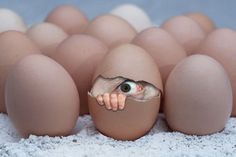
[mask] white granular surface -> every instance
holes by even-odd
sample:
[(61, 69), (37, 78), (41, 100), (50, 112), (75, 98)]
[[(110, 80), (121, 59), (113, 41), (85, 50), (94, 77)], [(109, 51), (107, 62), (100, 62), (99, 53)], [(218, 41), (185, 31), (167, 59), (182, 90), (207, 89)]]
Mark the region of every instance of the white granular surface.
[(20, 139), (20, 137), (12, 125), (6, 114), (0, 114), (0, 157), (73, 157), (77, 156), (84, 157), (88, 157), (92, 156), (99, 157), (113, 157), (117, 156), (124, 157), (128, 156), (133, 157), (178, 157), (236, 157), (236, 118), (231, 118), (228, 122), (226, 128), (222, 132), (208, 136), (190, 136), (175, 132), (169, 131), (163, 116), (160, 116), (159, 119), (149, 134), (135, 141), (117, 141), (102, 135), (95, 128), (90, 116), (86, 116), (80, 117), (74, 130), (74, 135), (66, 137), (40, 137), (31, 135), (28, 139)]

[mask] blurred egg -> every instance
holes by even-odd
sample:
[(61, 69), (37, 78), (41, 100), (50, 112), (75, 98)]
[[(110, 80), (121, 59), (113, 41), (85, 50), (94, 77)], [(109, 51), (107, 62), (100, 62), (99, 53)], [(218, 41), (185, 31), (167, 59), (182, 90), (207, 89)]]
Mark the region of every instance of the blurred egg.
[(84, 114), (88, 113), (87, 93), (91, 89), (92, 85), (91, 83), (93, 74), (95, 69), (102, 59), (107, 52), (108, 50), (107, 46), (102, 42), (95, 38), (87, 35), (73, 35), (67, 39), (59, 45), (56, 52), (52, 57), (54, 59), (63, 66), (70, 73), (76, 84), (80, 95), (80, 103), (81, 105), (80, 110), (80, 114)]
[(108, 15), (104, 15), (96, 17), (94, 20), (92, 20), (86, 29), (85, 33), (89, 35), (93, 36), (104, 42), (109, 47), (114, 47), (124, 43), (128, 43), (135, 37), (136, 33), (136, 31), (128, 22), (121, 18), (117, 16), (106, 14)]
[(195, 21), (185, 16), (176, 16), (171, 18), (162, 24), (161, 27), (171, 34), (184, 48), (188, 55), (190, 55), (197, 49), (201, 42), (205, 37), (205, 33)]
[(221, 65), (215, 60), (207, 56), (203, 55), (192, 55), (181, 62), (174, 68), (170, 74), (166, 83), (165, 90), (165, 115), (168, 123), (171, 129), (187, 134), (194, 135), (205, 135), (215, 133), (223, 130), (229, 118), (230, 114), (232, 110), (232, 91), (230, 81), (225, 71)]
[(42, 23), (35, 25), (28, 29), (26, 33), (29, 38), (33, 41), (35, 42), (35, 43), (40, 49), (42, 53), (48, 56), (52, 55), (54, 52), (56, 48), (62, 41), (68, 37), (68, 36), (61, 28), (56, 25), (49, 23)]
[(55, 8), (55, 9), (50, 12), (45, 21), (48, 22), (52, 23), (61, 27), (69, 35), (82, 33), (85, 29), (88, 23), (88, 19), (87, 18), (81, 10), (71, 5), (62, 5)]
[(6, 112), (4, 97), (4, 91), (5, 81), (9, 71), (16, 62), (27, 55), (35, 53), (40, 53), (40, 51), (32, 41), (24, 34), (20, 32), (16, 31), (7, 31), (0, 34), (0, 112)]
[(7, 110), (10, 118), (16, 128), (21, 134), (23, 137), (27, 137), (31, 134), (43, 136), (43, 135), (56, 136), (62, 136), (70, 134), (77, 120), (79, 112), (79, 96), (75, 85), (72, 79), (62, 66), (46, 56), (40, 55), (30, 55), (19, 61), (10, 73), (7, 80), (5, 93)]
[(213, 21), (206, 15), (199, 12), (194, 12), (196, 13), (192, 12), (194, 13), (188, 13), (184, 15), (190, 18), (200, 25), (201, 28), (207, 33), (208, 33), (215, 29), (215, 25)]
[(141, 47), (147, 51), (153, 57), (157, 64), (159, 68), (162, 78), (163, 84), (165, 84), (165, 82), (169, 74), (176, 64), (186, 57), (187, 56), (185, 51), (176, 41), (169, 33), (162, 29), (156, 27), (152, 27), (144, 30), (137, 35), (132, 42), (133, 43)]
[[(101, 64), (97, 68), (94, 74), (93, 79), (94, 84), (92, 89), (89, 94), (89, 107), (90, 113), (97, 129), (102, 133), (107, 136), (111, 137), (118, 140), (134, 140), (144, 135), (151, 129), (155, 122), (157, 118), (159, 110), (162, 90), (162, 83), (160, 74), (157, 66), (155, 62), (152, 58), (146, 51), (139, 47), (131, 44), (123, 44), (110, 51), (105, 57)], [(127, 96), (125, 103), (125, 107), (123, 110), (119, 110), (115, 111), (106, 109), (105, 107), (98, 104), (96, 100), (96, 95), (92, 94), (97, 92), (94, 88), (98, 79), (102, 78), (108, 81), (112, 79), (121, 78), (119, 77), (135, 81), (140, 81), (150, 85), (161, 94), (152, 97), (148, 99), (141, 100), (137, 100), (132, 97)], [(103, 91), (104, 88), (96, 90)], [(104, 83), (102, 86), (104, 87)]]
[(215, 59), (222, 64), (225, 69), (227, 72), (231, 81), (232, 86), (233, 90), (233, 99), (234, 97), (233, 103), (233, 107), (232, 116), (236, 116), (236, 32), (230, 29), (217, 29), (213, 31), (212, 31), (204, 41), (201, 45), (197, 51), (197, 53), (204, 54), (214, 58)]
[(0, 8), (0, 33), (3, 32), (7, 31), (12, 30), (23, 32), (25, 32), (27, 28), (27, 27), (22, 18), (16, 13), (11, 10), (3, 8)]
[(118, 6), (111, 11), (111, 14), (114, 15), (118, 16), (124, 19), (132, 25), (138, 32), (142, 31), (142, 30), (152, 26), (152, 23), (149, 17), (145, 11), (141, 8), (136, 5), (132, 4), (125, 4)]

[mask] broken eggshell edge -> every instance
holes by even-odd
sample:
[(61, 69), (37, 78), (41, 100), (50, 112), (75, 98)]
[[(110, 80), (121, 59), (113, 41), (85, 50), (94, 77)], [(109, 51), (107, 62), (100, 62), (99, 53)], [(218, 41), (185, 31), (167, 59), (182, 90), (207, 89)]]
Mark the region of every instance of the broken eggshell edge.
[[(106, 107), (99, 105), (95, 97), (88, 91), (88, 99), (89, 111), (94, 121), (96, 127), (100, 132), (106, 136), (111, 137), (117, 140), (135, 140), (143, 136), (151, 130), (157, 119), (160, 106), (161, 98), (162, 94), (162, 90), (153, 85), (160, 93), (159, 95), (147, 100), (143, 101), (137, 100), (131, 97), (127, 97), (125, 103), (126, 105), (124, 109), (115, 111), (106, 109)], [(98, 77), (103, 77), (105, 76), (99, 75)], [(133, 80), (136, 81), (144, 81), (142, 80)], [(106, 77), (106, 79), (112, 79), (107, 77)]]

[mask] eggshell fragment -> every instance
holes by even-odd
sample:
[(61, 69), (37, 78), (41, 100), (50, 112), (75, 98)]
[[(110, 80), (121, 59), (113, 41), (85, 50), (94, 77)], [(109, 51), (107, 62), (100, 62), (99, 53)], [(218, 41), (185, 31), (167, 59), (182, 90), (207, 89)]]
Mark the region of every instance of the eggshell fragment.
[(152, 26), (152, 23), (149, 17), (145, 11), (141, 8), (133, 4), (125, 4), (118, 6), (111, 11), (111, 14), (114, 15), (118, 16), (124, 19), (128, 22), (139, 32), (147, 28)]
[(48, 56), (51, 56), (54, 52), (56, 48), (62, 41), (68, 37), (68, 36), (61, 28), (56, 25), (49, 23), (41, 23), (36, 25), (35, 25), (28, 29), (26, 33), (29, 38), (39, 47), (42, 53)]
[(184, 14), (188, 17), (192, 19), (197, 23), (198, 23), (203, 30), (207, 33), (209, 33), (213, 30), (215, 29), (215, 25), (213, 21), (206, 15), (202, 13), (198, 12), (192, 12), (194, 13), (190, 13)]
[[(145, 134), (151, 129), (155, 122), (159, 111), (160, 101), (160, 96), (144, 101), (138, 101), (131, 98), (127, 98), (125, 103), (126, 107), (122, 110), (115, 111), (107, 110), (104, 106), (100, 106), (92, 95), (89, 95), (89, 107), (90, 113), (94, 121), (96, 128), (104, 134), (115, 139), (122, 140), (134, 140), (141, 137)], [(94, 80), (100, 76), (107, 78), (112, 78), (121, 77), (134, 80), (135, 81), (144, 81), (151, 84), (155, 87), (162, 92), (162, 83), (160, 74), (157, 66), (155, 62), (147, 52), (141, 48), (137, 46), (130, 44), (126, 44), (119, 46), (112, 50), (106, 55), (104, 59), (98, 67), (94, 75)]]
[(231, 81), (233, 92), (233, 110), (231, 116), (236, 116), (236, 43), (236, 32), (230, 29), (226, 29), (222, 28), (223, 29), (217, 29), (210, 33), (206, 39), (204, 40), (199, 48), (196, 52), (197, 53), (204, 54), (214, 58), (215, 59), (221, 63), (227, 72)]
[(9, 75), (6, 85), (6, 105), (9, 116), (14, 125), (23, 137), (27, 137), (31, 134), (37, 135), (62, 136), (70, 134), (77, 120), (79, 111), (79, 96), (75, 85), (72, 79), (62, 66), (46, 56), (40, 55), (30, 55), (18, 62)]
[(79, 92), (80, 96), (81, 107), (80, 108), (80, 114), (85, 114), (89, 112), (88, 109), (88, 102), (87, 94), (90, 89), (91, 89), (92, 85), (92, 83), (91, 83), (95, 68), (96, 68), (101, 61), (108, 50), (107, 46), (102, 42), (95, 38), (87, 35), (73, 35), (67, 39), (59, 45), (56, 52), (52, 57), (54, 59), (64, 67), (70, 74), (75, 82)]
[(87, 18), (81, 10), (71, 5), (62, 5), (55, 8), (55, 9), (50, 12), (45, 21), (48, 22), (52, 23), (61, 27), (66, 33), (70, 35), (74, 34), (78, 34), (82, 33), (85, 29), (88, 23), (88, 19)]
[(165, 82), (169, 74), (176, 64), (186, 57), (187, 56), (185, 51), (176, 41), (169, 33), (162, 29), (156, 27), (152, 27), (144, 30), (141, 32), (133, 39), (132, 43), (136, 44), (144, 49), (153, 57), (157, 64), (159, 68), (162, 78), (163, 84), (165, 84)]
[(232, 91), (230, 81), (225, 71), (221, 65), (215, 60), (207, 56), (203, 55), (194, 55), (187, 58), (182, 61), (174, 68), (170, 74), (166, 83), (165, 90), (165, 102), (164, 109), (166, 118), (169, 125), (172, 130), (192, 135), (205, 135), (215, 133), (221, 131), (225, 126), (232, 110)]
[(27, 27), (22, 18), (16, 13), (11, 10), (4, 8), (0, 8), (0, 33), (3, 32), (7, 31), (12, 30), (23, 32), (25, 32), (27, 28)]
[(162, 24), (161, 27), (171, 34), (184, 48), (187, 54), (190, 55), (197, 49), (201, 42), (205, 37), (205, 33), (197, 23), (193, 20), (192, 19), (185, 16), (176, 16), (171, 18)]
[(36, 53), (40, 53), (40, 51), (32, 41), (24, 34), (20, 32), (16, 31), (7, 31), (0, 34), (0, 112), (6, 112), (4, 96), (4, 91), (5, 81), (8, 74), (10, 70), (18, 60), (28, 55)]
[(128, 22), (121, 18), (117, 16), (106, 14), (108, 15), (104, 15), (96, 17), (94, 20), (92, 20), (88, 26), (85, 31), (86, 34), (93, 36), (102, 41), (109, 47), (114, 47), (125, 43), (129, 43), (135, 36), (136, 35), (136, 31)]

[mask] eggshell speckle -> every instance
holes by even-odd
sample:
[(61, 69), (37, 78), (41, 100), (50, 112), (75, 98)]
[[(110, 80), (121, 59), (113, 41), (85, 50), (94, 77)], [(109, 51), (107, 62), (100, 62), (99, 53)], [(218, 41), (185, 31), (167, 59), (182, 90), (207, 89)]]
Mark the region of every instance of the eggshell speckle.
[(30, 55), (18, 62), (9, 75), (7, 80), (5, 93), (6, 99), (6, 105), (9, 116), (14, 125), (23, 137), (27, 137), (31, 134), (40, 135), (61, 136), (70, 134), (77, 120), (79, 111), (79, 96), (75, 85), (72, 79), (62, 66), (46, 56), (40, 55)]
[(83, 114), (88, 113), (87, 96), (88, 91), (91, 89), (92, 85), (91, 80), (92, 82), (92, 77), (95, 69), (97, 66), (101, 61), (108, 50), (107, 46), (102, 42), (95, 38), (87, 35), (73, 35), (67, 39), (59, 45), (56, 52), (52, 57), (54, 59), (59, 63), (64, 66), (65, 69), (70, 73), (76, 84), (80, 95), (81, 108), (80, 109), (80, 114)]
[(61, 28), (56, 25), (49, 23), (41, 23), (36, 25), (35, 25), (28, 29), (26, 33), (29, 38), (39, 47), (42, 53), (48, 56), (51, 56), (54, 52), (56, 48), (62, 41), (68, 37), (68, 36)]
[(0, 33), (3, 32), (7, 31), (12, 30), (23, 32), (25, 32), (27, 29), (27, 27), (22, 18), (17, 14), (11, 10), (3, 8), (0, 8)]
[[(101, 132), (106, 135), (115, 139), (122, 140), (134, 140), (142, 136), (148, 132), (152, 127), (156, 121), (159, 110), (160, 102), (160, 96), (151, 99), (147, 101), (138, 101), (128, 97), (125, 103), (126, 107), (122, 110), (114, 111), (108, 110), (103, 106), (99, 105), (94, 97), (89, 96), (89, 107), (90, 113), (94, 121), (96, 128)], [(135, 81), (143, 81), (147, 82), (151, 84), (161, 91), (162, 91), (162, 83), (160, 74), (155, 62), (147, 52), (141, 48), (137, 46), (130, 44), (125, 44), (119, 46), (112, 50), (106, 55), (104, 59), (98, 67), (94, 75), (94, 80), (99, 76), (106, 78), (115, 78), (120, 76), (126, 78), (131, 79)]]
[(230, 29), (225, 29), (221, 28), (223, 29), (217, 29), (210, 33), (203, 43), (201, 45), (197, 51), (197, 53), (204, 54), (212, 57), (221, 63), (227, 72), (231, 81), (233, 92), (233, 99), (234, 97), (233, 103), (233, 107), (232, 116), (236, 116), (236, 43), (236, 32)]
[(61, 27), (69, 35), (82, 33), (85, 29), (88, 23), (88, 20), (86, 16), (77, 8), (71, 5), (62, 5), (57, 7), (51, 12), (50, 12), (45, 21), (48, 22), (52, 23)]
[(39, 53), (40, 53), (40, 51), (36, 45), (24, 34), (20, 32), (16, 31), (7, 31), (0, 34), (0, 112), (6, 112), (4, 97), (4, 89), (6, 78), (10, 70), (18, 60), (30, 54)]
[(141, 8), (135, 5), (131, 4), (123, 4), (125, 5), (121, 5), (115, 8), (111, 11), (111, 14), (118, 16), (124, 19), (128, 22), (139, 32), (147, 28), (152, 26), (152, 23), (149, 17), (145, 11)]
[(185, 16), (176, 16), (171, 18), (162, 24), (161, 27), (171, 34), (184, 48), (187, 54), (190, 55), (197, 49), (202, 41), (205, 37), (206, 34), (205, 33), (197, 23), (193, 20), (192, 19)]
[(232, 91), (230, 81), (225, 71), (221, 65), (215, 60), (207, 56), (203, 55), (192, 55), (179, 63), (173, 70), (170, 74), (166, 83), (165, 90), (165, 102), (164, 109), (166, 118), (169, 125), (173, 130), (192, 135), (205, 135), (215, 133), (223, 130), (230, 116), (232, 109)]
[(109, 48), (114, 47), (125, 43), (129, 43), (135, 36), (136, 35), (136, 31), (128, 22), (121, 18), (117, 16), (106, 14), (108, 15), (104, 15), (96, 17), (94, 20), (92, 20), (86, 29), (85, 33), (89, 35), (93, 36), (104, 42)]

